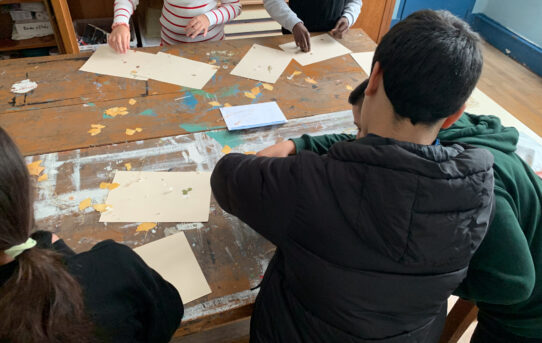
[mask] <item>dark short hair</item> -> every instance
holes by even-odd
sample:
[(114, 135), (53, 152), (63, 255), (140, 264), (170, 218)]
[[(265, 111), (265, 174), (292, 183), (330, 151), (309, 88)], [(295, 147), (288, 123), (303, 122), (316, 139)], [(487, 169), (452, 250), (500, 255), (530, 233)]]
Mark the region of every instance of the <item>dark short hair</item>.
[(378, 61), (383, 71), (383, 81), (386, 94), (393, 106), (396, 114), (401, 117), (409, 118), (413, 124), (420, 123), (431, 124), (456, 112), (468, 99), (480, 77), (483, 61), (479, 35), (471, 30), (468, 24), (447, 11), (422, 10), (409, 15), (406, 19), (398, 23), (383, 37), (374, 54), (373, 65)]
[(351, 92), (348, 99), (349, 104), (354, 105), (361, 105), (364, 99), (364, 93), (367, 87), (369, 79), (366, 79)]

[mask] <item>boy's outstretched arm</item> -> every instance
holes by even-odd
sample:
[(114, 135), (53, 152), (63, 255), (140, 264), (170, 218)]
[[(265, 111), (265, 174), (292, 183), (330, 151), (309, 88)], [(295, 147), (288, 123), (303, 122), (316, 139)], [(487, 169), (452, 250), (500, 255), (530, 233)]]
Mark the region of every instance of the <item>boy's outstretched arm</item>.
[(509, 194), (496, 186), (495, 191), (496, 201), (495, 216), (482, 243), (470, 262), (467, 277), (454, 293), (463, 298), (477, 302), (502, 305), (512, 305), (526, 300), (530, 297), (535, 285), (535, 271), (534, 264), (527, 241), (519, 224), (515, 214), (508, 200)]
[(296, 154), (303, 150), (306, 150), (314, 152), (320, 155), (327, 154), (329, 150), (335, 143), (348, 140), (354, 140), (357, 136), (350, 134), (332, 134), (316, 136), (311, 136), (306, 134), (298, 138), (292, 139), (290, 140), (294, 142), (296, 150)]
[(297, 198), (297, 181), (298, 169), (297, 157), (279, 158), (257, 157), (258, 156), (231, 153), (225, 156), (218, 162), (211, 176), (211, 185), (215, 199), (225, 211), (237, 217), (275, 244), (279, 246), (295, 210)]

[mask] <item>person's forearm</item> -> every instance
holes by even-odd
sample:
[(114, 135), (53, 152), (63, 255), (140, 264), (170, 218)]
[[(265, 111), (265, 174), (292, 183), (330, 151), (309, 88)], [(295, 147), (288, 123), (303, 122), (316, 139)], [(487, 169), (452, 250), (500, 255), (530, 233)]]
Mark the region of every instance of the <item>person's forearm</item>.
[(352, 26), (356, 21), (360, 13), (362, 5), (362, 1), (360, 0), (348, 0), (346, 4), (343, 12), (343, 16), (346, 17), (349, 23), (349, 26)]
[(205, 14), (209, 20), (211, 26), (219, 24), (224, 24), (232, 20), (238, 16), (241, 12), (241, 3), (236, 0), (222, 0), (219, 7), (213, 10), (206, 13)]
[(114, 3), (114, 17), (113, 24), (121, 23), (125, 24), (129, 24), (129, 20), (131, 16), (135, 10), (138, 4), (139, 0), (116, 0)]
[(338, 142), (342, 141), (351, 140), (355, 139), (355, 135), (347, 134), (333, 134), (317, 136), (311, 136), (305, 134), (299, 138), (291, 139), (294, 143), (296, 148), (296, 154), (303, 150), (306, 150), (314, 152), (320, 155), (327, 153), (331, 146)]
[(267, 11), (271, 17), (287, 30), (292, 31), (294, 26), (301, 21), (296, 14), (296, 13), (291, 10), (284, 0), (264, 0), (264, 6)]

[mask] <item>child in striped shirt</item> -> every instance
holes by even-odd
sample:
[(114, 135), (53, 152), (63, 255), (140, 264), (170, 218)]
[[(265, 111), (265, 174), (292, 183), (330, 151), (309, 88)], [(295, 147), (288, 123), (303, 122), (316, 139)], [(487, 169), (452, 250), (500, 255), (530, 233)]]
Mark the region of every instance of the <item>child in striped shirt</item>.
[[(164, 0), (164, 3), (160, 20), (161, 28), (161, 44), (165, 45), (220, 40), (224, 39), (224, 24), (238, 16), (241, 12), (241, 5), (240, 0), (220, 0), (220, 7), (217, 0)], [(129, 48), (130, 37), (129, 20), (140, 0), (115, 0), (114, 7), (114, 19), (112, 27), (112, 32), (109, 39), (109, 45), (120, 53), (125, 53)]]

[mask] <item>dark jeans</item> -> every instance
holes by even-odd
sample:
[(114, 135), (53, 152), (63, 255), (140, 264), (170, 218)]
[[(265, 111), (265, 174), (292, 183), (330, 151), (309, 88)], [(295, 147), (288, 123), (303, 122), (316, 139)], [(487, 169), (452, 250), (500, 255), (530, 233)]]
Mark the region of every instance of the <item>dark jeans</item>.
[(492, 323), (488, 323), (481, 320), (478, 324), (471, 339), (471, 343), (542, 343), (542, 339), (529, 338), (515, 335), (506, 331), (499, 326)]

